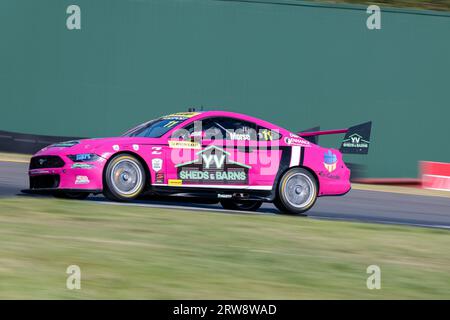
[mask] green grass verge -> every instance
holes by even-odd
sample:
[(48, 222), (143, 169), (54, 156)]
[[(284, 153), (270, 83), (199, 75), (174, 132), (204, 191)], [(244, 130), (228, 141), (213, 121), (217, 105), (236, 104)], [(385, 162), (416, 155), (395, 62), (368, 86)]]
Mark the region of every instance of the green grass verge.
[[(231, 214), (107, 205), (85, 202), (45, 199), (15, 198), (0, 200), (0, 298), (65, 299), (84, 298), (209, 299), (271, 299), (336, 298), (352, 299), (417, 298), (450, 298), (450, 232), (443, 230), (339, 222), (321, 221), (297, 217)], [(367, 290), (366, 285), (366, 267), (373, 264), (380, 265), (382, 273), (382, 290)], [(81, 290), (66, 290), (66, 267), (74, 264), (80, 266), (82, 274)]]

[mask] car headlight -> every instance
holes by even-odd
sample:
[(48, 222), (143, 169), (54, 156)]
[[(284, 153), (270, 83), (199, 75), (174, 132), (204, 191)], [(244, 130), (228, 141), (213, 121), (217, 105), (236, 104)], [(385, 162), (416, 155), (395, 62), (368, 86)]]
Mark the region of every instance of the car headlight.
[(78, 154), (74, 155), (68, 155), (67, 157), (73, 161), (74, 162), (89, 162), (96, 161), (100, 158), (98, 155), (94, 154)]

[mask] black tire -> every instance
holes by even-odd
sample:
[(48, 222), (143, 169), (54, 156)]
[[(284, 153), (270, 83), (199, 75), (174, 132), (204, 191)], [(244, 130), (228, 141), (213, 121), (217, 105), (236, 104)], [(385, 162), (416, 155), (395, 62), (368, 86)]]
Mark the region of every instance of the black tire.
[(140, 195), (144, 189), (146, 181), (146, 176), (144, 168), (140, 161), (135, 157), (129, 154), (118, 154), (111, 159), (108, 164), (104, 176), (104, 187), (103, 193), (107, 199), (115, 201), (129, 201), (134, 199)]
[(274, 204), (279, 210), (282, 213), (306, 216), (305, 212), (309, 210), (314, 204), (317, 199), (318, 189), (318, 185), (314, 176), (307, 170), (303, 168), (294, 168), (287, 171), (282, 177), (278, 185), (276, 198)]
[(87, 198), (90, 194), (89, 192), (74, 192), (58, 191), (60, 192), (56, 192), (52, 195), (57, 198), (67, 199), (78, 200), (83, 200)]
[(223, 208), (229, 210), (236, 210), (251, 211), (255, 211), (259, 209), (261, 207), (262, 203), (261, 201), (245, 200), (240, 201), (238, 200), (221, 200), (220, 202)]

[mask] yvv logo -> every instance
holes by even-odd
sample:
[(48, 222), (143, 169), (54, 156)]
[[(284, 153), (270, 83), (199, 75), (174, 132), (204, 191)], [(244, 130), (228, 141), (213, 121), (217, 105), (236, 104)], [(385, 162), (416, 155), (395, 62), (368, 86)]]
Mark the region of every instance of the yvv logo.
[(361, 139), (361, 136), (357, 135), (353, 136), (351, 138), (352, 143), (359, 143)]
[(187, 183), (198, 184), (224, 184), (243, 185), (248, 184), (248, 173), (252, 166), (236, 161), (229, 160), (230, 152), (216, 146), (210, 146), (196, 153), (197, 159), (175, 165), (177, 169), (177, 179), (183, 184)]
[(324, 154), (324, 165), (327, 170), (331, 173), (332, 172), (336, 169), (337, 159), (336, 155), (331, 152), (331, 150), (328, 150), (328, 152)]
[(355, 134), (350, 135), (347, 139), (343, 140), (343, 147), (350, 148), (368, 148), (370, 142), (366, 140), (364, 140), (362, 136), (358, 134), (354, 133)]
[(212, 154), (207, 155), (205, 154), (202, 155), (203, 160), (205, 163), (205, 168), (208, 169), (209, 169), (212, 162), (213, 160), (215, 164), (217, 169), (221, 169), (224, 163), (225, 159), (225, 155), (223, 154), (220, 155), (220, 157), (216, 154), (212, 155)]

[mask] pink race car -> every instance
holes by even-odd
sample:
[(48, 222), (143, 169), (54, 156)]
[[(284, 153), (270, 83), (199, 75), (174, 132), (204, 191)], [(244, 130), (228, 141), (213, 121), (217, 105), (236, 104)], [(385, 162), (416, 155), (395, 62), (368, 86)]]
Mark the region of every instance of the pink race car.
[(341, 151), (320, 147), (312, 142), (318, 135), (327, 134), (346, 133), (341, 149), (350, 153), (367, 153), (370, 135), (370, 123), (340, 130), (294, 133), (265, 121), (242, 114), (220, 111), (198, 112), (192, 111), (167, 115), (140, 125), (130, 130), (120, 137), (76, 140), (54, 144), (44, 148), (32, 157), (29, 168), (30, 192), (48, 192), (60, 197), (82, 199), (91, 194), (103, 194), (109, 199), (117, 201), (129, 201), (145, 193), (160, 196), (198, 197), (220, 202), (226, 209), (257, 210), (263, 202), (273, 202), (282, 213), (301, 214), (311, 208), (319, 196), (342, 195), (350, 190), (350, 171), (343, 162)]

